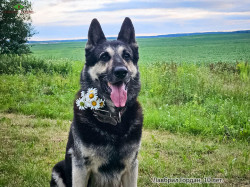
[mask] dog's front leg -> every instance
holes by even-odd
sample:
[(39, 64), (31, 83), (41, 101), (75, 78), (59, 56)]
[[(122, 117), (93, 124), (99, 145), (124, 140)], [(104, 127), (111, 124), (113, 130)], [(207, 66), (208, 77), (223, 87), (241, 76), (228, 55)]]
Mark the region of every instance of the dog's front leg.
[(131, 167), (130, 170), (126, 171), (125, 173), (122, 177), (122, 187), (137, 187), (137, 183), (138, 171), (138, 161), (137, 158)]
[(78, 162), (80, 161), (73, 156), (72, 159), (72, 187), (87, 187), (90, 174), (90, 171), (84, 163), (85, 162)]

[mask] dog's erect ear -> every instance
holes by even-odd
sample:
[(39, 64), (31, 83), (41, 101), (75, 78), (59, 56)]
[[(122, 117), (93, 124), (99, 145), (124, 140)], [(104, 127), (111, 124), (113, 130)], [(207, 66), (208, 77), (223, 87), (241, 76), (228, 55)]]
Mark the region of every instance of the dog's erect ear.
[(97, 19), (93, 19), (90, 25), (90, 27), (88, 33), (88, 39), (87, 46), (94, 46), (105, 41), (106, 41), (106, 39), (101, 27), (101, 26)]
[(132, 22), (130, 18), (126, 17), (121, 27), (121, 29), (118, 36), (117, 40), (123, 41), (124, 42), (130, 44), (136, 43), (135, 36), (135, 32)]

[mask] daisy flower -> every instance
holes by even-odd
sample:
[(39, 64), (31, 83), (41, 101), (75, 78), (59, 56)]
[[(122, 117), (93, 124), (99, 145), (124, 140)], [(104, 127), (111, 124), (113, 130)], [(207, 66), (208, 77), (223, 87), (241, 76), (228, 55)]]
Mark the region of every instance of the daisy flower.
[(98, 100), (100, 108), (103, 108), (105, 104), (104, 101), (105, 100), (99, 99)]
[(78, 109), (83, 110), (87, 108), (88, 106), (88, 105), (85, 99), (84, 98), (80, 98), (76, 100), (76, 105), (80, 108)]
[(95, 88), (89, 88), (87, 94), (86, 93), (86, 98), (88, 101), (92, 100), (96, 100), (97, 98), (97, 89)]
[(96, 110), (100, 108), (103, 108), (105, 104), (105, 99), (102, 99), (98, 98), (97, 93), (97, 89), (95, 88), (89, 88), (86, 94), (85, 93), (84, 91), (81, 91), (81, 96), (80, 98), (76, 100), (76, 104), (79, 109), (80, 110), (84, 110), (88, 108), (91, 108), (92, 110)]
[(90, 93), (98, 94), (97, 93), (97, 89), (95, 88), (89, 88), (87, 92)]
[(81, 97), (85, 97), (85, 92), (83, 91), (81, 91)]
[(100, 108), (100, 104), (98, 99), (93, 99), (89, 101), (89, 106), (90, 108), (95, 110), (99, 108)]

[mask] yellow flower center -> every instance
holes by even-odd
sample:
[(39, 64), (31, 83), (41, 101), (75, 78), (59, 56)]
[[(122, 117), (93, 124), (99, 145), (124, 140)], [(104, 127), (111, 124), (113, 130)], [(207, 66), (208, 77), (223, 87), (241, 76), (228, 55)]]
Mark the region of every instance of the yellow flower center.
[(95, 106), (97, 105), (96, 101), (92, 101), (92, 105)]
[(89, 96), (90, 99), (94, 98), (94, 94), (92, 92)]
[(84, 107), (85, 103), (84, 105), (84, 102), (80, 102), (80, 106)]
[(100, 102), (100, 106), (102, 107), (104, 103), (102, 102)]

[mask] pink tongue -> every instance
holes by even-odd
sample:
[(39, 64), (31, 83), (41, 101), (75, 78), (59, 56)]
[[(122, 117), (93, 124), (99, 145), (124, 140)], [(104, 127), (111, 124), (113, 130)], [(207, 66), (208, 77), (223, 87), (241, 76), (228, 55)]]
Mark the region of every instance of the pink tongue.
[(110, 84), (110, 88), (112, 89), (111, 95), (111, 99), (116, 107), (124, 107), (126, 103), (127, 97), (127, 91), (125, 89), (125, 85), (123, 82), (123, 84), (118, 86)]

